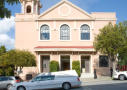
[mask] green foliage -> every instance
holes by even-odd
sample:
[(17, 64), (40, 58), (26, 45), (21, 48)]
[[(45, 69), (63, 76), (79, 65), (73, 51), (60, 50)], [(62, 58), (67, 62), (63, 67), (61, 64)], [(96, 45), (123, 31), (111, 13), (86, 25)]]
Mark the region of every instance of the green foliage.
[(78, 61), (73, 61), (72, 64), (72, 68), (74, 71), (75, 69), (79, 76), (80, 76), (81, 71), (80, 70), (80, 61), (76, 60)]
[(59, 63), (56, 61), (54, 60), (50, 62), (50, 72), (55, 72), (59, 70)]
[(18, 3), (20, 1), (18, 0), (0, 0), (0, 18), (9, 17), (11, 16), (11, 11), (5, 7), (5, 4), (13, 5), (14, 3)]
[[(3, 67), (8, 67), (7, 70), (4, 70), (5, 73), (6, 71), (6, 75), (10, 75), (12, 72), (11, 73), (12, 68), (14, 72), (15, 69), (16, 71), (19, 66), (21, 68), (21, 71), (23, 67), (27, 67), (30, 66), (28, 67), (32, 66), (36, 66), (35, 56), (30, 52), (25, 50), (17, 50), (13, 49), (15, 50), (11, 50), (5, 53), (0, 56), (0, 66)], [(9, 67), (7, 66), (14, 66), (14, 68)]]
[(108, 25), (101, 29), (100, 28), (100, 32), (95, 38), (94, 45), (95, 49), (103, 54), (107, 54), (109, 56), (110, 60), (115, 60), (117, 58), (117, 54), (118, 54), (121, 47), (123, 47), (123, 46), (125, 42), (123, 35), (123, 31), (122, 33), (123, 28), (122, 28), (121, 24), (117, 25), (112, 25), (110, 22)]
[(10, 66), (6, 68), (5, 71), (5, 75), (8, 76), (14, 76), (14, 69), (13, 71), (14, 68)]
[(119, 60), (119, 64), (122, 65), (127, 65), (127, 21), (123, 21), (125, 22), (119, 24), (119, 26), (121, 30), (125, 41), (123, 46), (124, 47), (120, 48), (119, 53), (119, 58), (118, 56)]
[(6, 53), (6, 49), (5, 46), (1, 46), (0, 49), (0, 56), (5, 53)]
[(8, 66), (4, 67), (1, 67), (0, 70), (0, 75), (9, 76), (14, 76), (14, 67), (12, 66)]

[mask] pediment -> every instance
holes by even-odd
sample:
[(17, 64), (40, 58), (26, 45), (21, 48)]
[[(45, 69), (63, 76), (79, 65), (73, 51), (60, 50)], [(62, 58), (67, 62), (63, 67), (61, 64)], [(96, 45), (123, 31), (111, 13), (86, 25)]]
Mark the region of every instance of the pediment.
[(43, 19), (47, 20), (52, 19), (54, 20), (57, 19), (55, 20), (60, 19), (66, 19), (64, 20), (69, 19), (93, 19), (91, 15), (75, 5), (70, 2), (66, 0), (63, 0), (57, 4), (46, 11), (39, 16), (38, 19)]

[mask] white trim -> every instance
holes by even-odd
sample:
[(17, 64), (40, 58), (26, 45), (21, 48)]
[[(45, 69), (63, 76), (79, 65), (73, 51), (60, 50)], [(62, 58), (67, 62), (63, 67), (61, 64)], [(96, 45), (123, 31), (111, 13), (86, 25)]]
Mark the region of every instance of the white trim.
[[(39, 26), (39, 33), (38, 37), (39, 35), (38, 41), (42, 41), (40, 42), (47, 41), (51, 41), (51, 37), (52, 39), (51, 34), (51, 25), (48, 23), (44, 23), (40, 25)], [(40, 37), (40, 29), (42, 25), (48, 25), (49, 27), (49, 34), (50, 32), (49, 38), (50, 36), (49, 40), (41, 40)]]
[(59, 62), (58, 60), (59, 64), (59, 71), (61, 71), (61, 57), (59, 53)]
[[(80, 56), (78, 52), (79, 57), (80, 67), (80, 71), (83, 71), (81, 69), (81, 54)], [(82, 73), (83, 72), (81, 72), (81, 73)]]
[(114, 18), (96, 18), (95, 21), (116, 21), (118, 19)]
[(91, 55), (91, 71), (92, 75), (94, 71), (93, 69), (93, 65), (94, 61), (93, 59), (93, 55)]
[(32, 3), (31, 12), (34, 13), (34, 1), (32, 0)]
[[(68, 23), (63, 23), (59, 25), (59, 31), (58, 29), (59, 35), (59, 40), (60, 42), (64, 41), (65, 42), (72, 41), (72, 28), (70, 24)], [(63, 24), (64, 26), (64, 24), (68, 25), (70, 29), (70, 40), (61, 40), (60, 37), (60, 29)]]
[(40, 66), (41, 62), (40, 59), (41, 61), (40, 57), (41, 59), (41, 55), (39, 53), (38, 58), (38, 65), (39, 73), (41, 73), (41, 64)]
[(34, 51), (88, 51), (95, 52), (95, 49), (93, 48), (35, 48)]
[(70, 70), (72, 70), (72, 55), (70, 55)]
[[(42, 19), (36, 19), (34, 20), (43, 21), (49, 21), (53, 20), (60, 21), (68, 21), (66, 20), (71, 21), (75, 21), (73, 20), (80, 21), (94, 21), (96, 19), (83, 19), (85, 18), (79, 19), (77, 19), (73, 18), (75, 19), (63, 18), (52, 18), (44, 19), (40, 18)], [(111, 20), (112, 20), (112, 19), (111, 18)], [(113, 20), (114, 20), (114, 19), (113, 18)]]
[[(92, 39), (92, 33), (93, 35), (92, 30), (92, 25), (91, 25), (87, 23), (83, 23), (80, 25), (79, 32), (79, 41), (84, 41), (82, 42), (86, 41), (90, 41), (91, 43)], [(88, 25), (90, 28), (90, 40), (81, 40), (81, 30), (80, 29), (83, 24), (84, 26), (84, 24)]]

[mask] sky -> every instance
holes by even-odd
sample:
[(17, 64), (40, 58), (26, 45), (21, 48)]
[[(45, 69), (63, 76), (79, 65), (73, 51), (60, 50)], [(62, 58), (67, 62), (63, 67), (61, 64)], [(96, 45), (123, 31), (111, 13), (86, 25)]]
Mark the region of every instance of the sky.
[[(116, 12), (117, 18), (117, 23), (122, 22), (127, 20), (127, 9), (126, 4), (127, 6), (127, 0), (67, 0), (69, 1), (76, 5), (82, 9), (89, 13), (94, 12)], [(7, 8), (12, 11), (12, 16), (9, 18), (0, 19), (0, 46), (3, 45), (5, 45), (8, 50), (16, 48), (15, 47), (15, 23), (14, 18), (15, 20), (15, 14), (17, 13), (21, 13), (21, 7), (20, 3), (18, 4), (14, 4), (13, 6), (6, 4), (6, 8)], [(42, 13), (57, 3), (61, 1), (62, 0), (40, 0), (42, 5), (44, 6), (41, 9), (41, 13)]]

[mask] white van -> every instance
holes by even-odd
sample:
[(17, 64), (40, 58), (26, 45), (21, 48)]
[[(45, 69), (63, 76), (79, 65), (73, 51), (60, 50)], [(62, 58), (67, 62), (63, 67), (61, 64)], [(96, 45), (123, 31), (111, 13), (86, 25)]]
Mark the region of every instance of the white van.
[(45, 89), (43, 90), (48, 89), (59, 88), (63, 88), (64, 90), (68, 90), (72, 87), (80, 87), (81, 83), (79, 78), (75, 70), (70, 70), (66, 71), (55, 72), (47, 73), (42, 73), (33, 78), (31, 81), (27, 82), (23, 82), (18, 84), (14, 84), (12, 88), (10, 89), (13, 90), (32, 90)]

